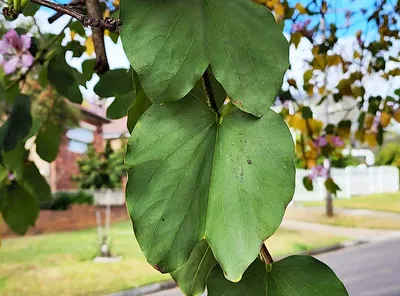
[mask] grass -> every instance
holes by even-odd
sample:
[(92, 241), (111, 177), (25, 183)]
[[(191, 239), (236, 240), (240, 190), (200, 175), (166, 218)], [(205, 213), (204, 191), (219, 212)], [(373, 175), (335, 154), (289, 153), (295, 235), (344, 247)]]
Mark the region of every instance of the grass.
[[(91, 260), (96, 256), (97, 244), (97, 235), (95, 229), (80, 231), (27, 237), (7, 239), (3, 241), (0, 251), (0, 295), (6, 296), (11, 295), (39, 296), (52, 295), (97, 295), (125, 289), (153, 282), (169, 279), (169, 275), (162, 275), (153, 269), (146, 261), (132, 233), (131, 223), (127, 221), (114, 224), (111, 229), (112, 247), (112, 252), (123, 257), (122, 262), (112, 263), (95, 263)], [(323, 233), (307, 233), (300, 231), (279, 230), (276, 234), (268, 240), (268, 247), (273, 255), (277, 256), (329, 245), (343, 241), (346, 239)]]
[[(354, 197), (350, 199), (334, 199), (334, 206), (343, 208), (358, 209), (364, 209), (400, 213), (400, 192), (396, 193), (378, 194), (371, 195)], [(325, 202), (307, 202), (302, 204), (305, 206), (323, 206)]]
[(308, 222), (338, 226), (359, 228), (382, 229), (394, 229), (392, 230), (400, 229), (400, 218), (394, 218), (381, 216), (365, 215), (354, 215), (339, 213), (332, 217), (331, 218), (326, 216), (323, 208), (311, 208), (291, 207), (286, 210), (285, 218), (291, 220), (303, 221)]

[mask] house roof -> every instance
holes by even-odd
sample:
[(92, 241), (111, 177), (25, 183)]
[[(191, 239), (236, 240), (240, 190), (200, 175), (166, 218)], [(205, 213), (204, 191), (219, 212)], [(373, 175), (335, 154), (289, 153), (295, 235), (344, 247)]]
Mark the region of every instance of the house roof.
[(103, 125), (103, 134), (104, 138), (112, 139), (119, 138), (123, 136), (129, 136), (129, 132), (127, 128), (127, 117), (123, 117), (123, 118), (116, 120), (114, 120), (110, 121), (110, 123)]

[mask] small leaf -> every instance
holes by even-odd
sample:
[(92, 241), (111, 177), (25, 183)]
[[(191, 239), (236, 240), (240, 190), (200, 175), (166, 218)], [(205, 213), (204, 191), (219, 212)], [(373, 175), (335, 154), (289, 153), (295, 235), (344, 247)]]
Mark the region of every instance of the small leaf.
[(32, 125), (31, 108), (31, 102), (29, 97), (20, 93), (15, 99), (14, 102), (11, 113), (7, 120), (4, 124), (2, 130), (2, 146), (4, 151), (6, 152), (10, 151), (16, 147), (19, 142), (27, 136), (30, 130)]
[(39, 205), (37, 201), (30, 191), (29, 191), (22, 186), (14, 182), (10, 185), (4, 186), (1, 190), (1, 195), (2, 215), (4, 220), (11, 229), (15, 232), (21, 235), (26, 233), (30, 226), (34, 226), (37, 218), (39, 214)]
[(337, 191), (341, 191), (341, 188), (336, 184), (332, 178), (328, 178), (325, 182), (325, 186), (328, 191), (329, 192), (335, 195), (337, 194)]
[(52, 198), (51, 189), (48, 183), (44, 177), (40, 173), (34, 162), (28, 162), (25, 164), (23, 176), (21, 181), (24, 186), (35, 198), (41, 202), (49, 201)]
[(49, 119), (45, 123), (39, 130), (35, 141), (36, 145), (36, 151), (40, 157), (42, 159), (48, 162), (52, 162), (56, 159), (61, 141), (62, 134), (64, 129), (59, 123)]
[(309, 191), (313, 191), (313, 183), (312, 179), (307, 176), (306, 175), (303, 179), (303, 184), (305, 188)]
[(72, 51), (73, 55), (73, 57), (81, 57), (82, 55), (85, 51), (86, 50), (84, 46), (82, 46), (80, 42), (76, 40), (73, 40), (69, 42), (68, 43), (65, 47), (65, 50)]
[(208, 296), (241, 296), (246, 295), (269, 296), (277, 295), (282, 296), (312, 296), (316, 295), (333, 296), (347, 296), (348, 294), (343, 284), (329, 267), (323, 263), (312, 257), (306, 256), (291, 256), (267, 266), (263, 262), (258, 259), (254, 261), (244, 275), (243, 279), (237, 283), (233, 283), (226, 280), (220, 267), (216, 265), (208, 276), (207, 286)]
[(112, 119), (118, 119), (127, 116), (129, 108), (131, 107), (135, 100), (135, 94), (133, 91), (122, 95), (117, 95), (111, 105), (107, 108), (107, 118)]
[(24, 164), (27, 156), (27, 152), (24, 147), (24, 143), (20, 142), (14, 149), (6, 153), (4, 153), (3, 158), (4, 165), (10, 170), (15, 173), (19, 176), (22, 176), (24, 169)]
[(38, 11), (40, 7), (41, 6), (35, 3), (29, 2), (27, 6), (23, 9), (23, 15), (26, 16), (34, 16), (37, 11)]
[(205, 240), (202, 240), (195, 246), (187, 262), (183, 266), (179, 268), (175, 271), (170, 274), (177, 283), (184, 294), (188, 296), (195, 295), (201, 295), (204, 291), (208, 274), (217, 263), (214, 257), (210, 248)]
[(71, 67), (66, 63), (64, 53), (60, 53), (51, 59), (48, 66), (48, 70), (47, 77), (49, 81), (55, 88), (59, 94), (67, 98), (72, 102), (80, 104), (82, 101), (82, 95), (79, 89), (79, 84), (77, 80), (78, 76), (83, 75)]
[(131, 67), (129, 70), (125, 69), (121, 69), (111, 70), (100, 76), (100, 80), (99, 81), (94, 88), (96, 94), (103, 98), (112, 97), (126, 94), (133, 91), (134, 88), (132, 78), (132, 72)]

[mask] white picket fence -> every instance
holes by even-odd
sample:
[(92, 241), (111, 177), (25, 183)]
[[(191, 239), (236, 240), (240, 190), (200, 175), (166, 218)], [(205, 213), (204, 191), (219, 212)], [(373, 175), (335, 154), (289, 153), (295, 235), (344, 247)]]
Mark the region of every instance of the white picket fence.
[(93, 194), (94, 199), (96, 205), (102, 205), (100, 206), (108, 205), (117, 206), (124, 205), (125, 203), (125, 192), (121, 189), (115, 190), (106, 189), (102, 190), (98, 190), (88, 191)]
[[(399, 180), (399, 170), (395, 167), (383, 166), (377, 167), (349, 167), (342, 169), (332, 169), (332, 177), (342, 190), (338, 192), (338, 198), (350, 198), (357, 195), (363, 195), (379, 193), (388, 193), (400, 191)], [(314, 191), (307, 191), (303, 184), (303, 178), (311, 173), (309, 170), (297, 169), (296, 176), (296, 187), (293, 202), (300, 201), (321, 201), (325, 199), (326, 195), (326, 190), (324, 185), (324, 181), (321, 177), (314, 181)], [(100, 190), (90, 191), (93, 195), (95, 200), (95, 204), (100, 205), (124, 205), (125, 201), (124, 190)]]
[[(347, 167), (343, 169), (332, 169), (332, 177), (342, 190), (338, 192), (338, 198), (350, 198), (356, 195), (363, 195), (381, 193), (388, 193), (400, 191), (399, 176), (399, 171), (397, 167), (381, 166), (361, 167)], [(325, 199), (326, 195), (326, 190), (324, 185), (324, 181), (321, 177), (314, 181), (314, 191), (307, 191), (303, 184), (303, 177), (307, 176), (310, 172), (309, 170), (297, 169), (296, 176), (296, 187), (293, 201), (320, 201)]]

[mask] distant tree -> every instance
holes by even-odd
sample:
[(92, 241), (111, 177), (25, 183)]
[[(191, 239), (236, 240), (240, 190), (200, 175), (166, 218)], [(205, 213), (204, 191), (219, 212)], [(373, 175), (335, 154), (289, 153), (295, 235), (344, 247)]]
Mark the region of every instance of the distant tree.
[(122, 184), (121, 180), (124, 173), (123, 156), (124, 152), (121, 148), (117, 151), (113, 150), (109, 141), (108, 140), (104, 151), (99, 153), (92, 145), (88, 147), (86, 154), (77, 161), (79, 169), (79, 173), (73, 177), (73, 179), (81, 189), (100, 189), (107, 188), (112, 189), (117, 188), (121, 188)]

